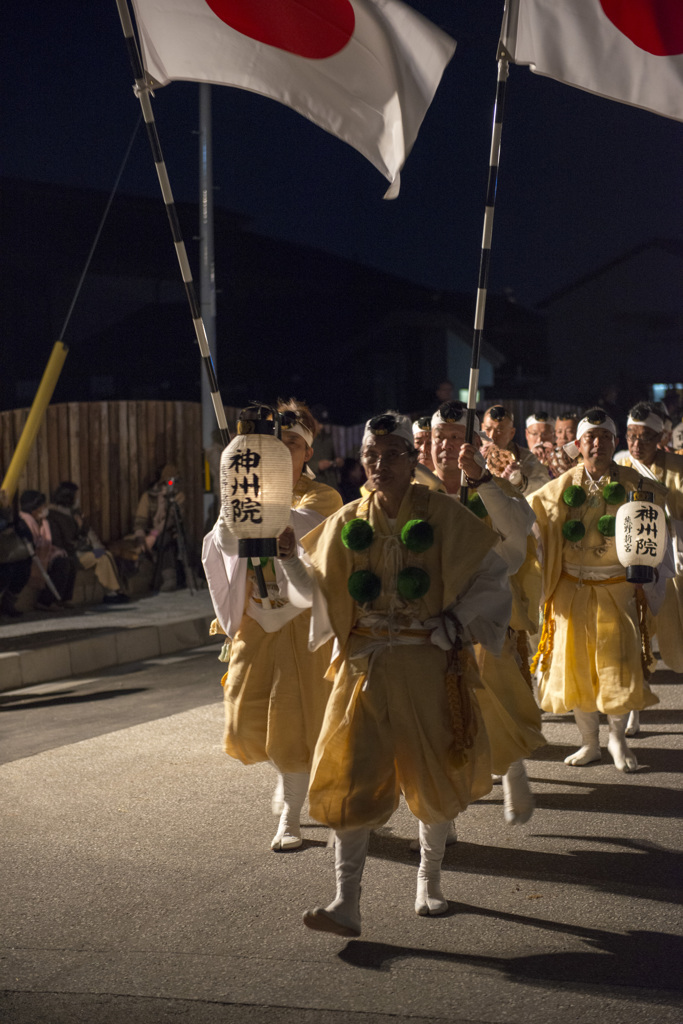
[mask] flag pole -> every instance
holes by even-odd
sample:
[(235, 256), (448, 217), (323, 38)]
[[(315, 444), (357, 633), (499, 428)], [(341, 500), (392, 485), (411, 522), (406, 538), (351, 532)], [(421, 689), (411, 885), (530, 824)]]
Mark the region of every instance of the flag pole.
[(28, 460), (32, 446), (40, 428), (46, 410), (49, 404), (68, 353), (68, 347), (60, 341), (55, 341), (53, 348), (32, 404), (29, 414), (0, 488), (5, 491), (7, 502), (11, 501), (17, 489), (18, 482)]
[[(473, 438), (479, 375), (481, 347), (485, 315), (494, 213), (497, 185), (504, 108), (509, 65), (509, 55), (501, 39), (498, 50), (498, 69), (496, 95), (494, 110), (481, 252), (474, 323), (472, 351), (467, 406), (466, 431), (466, 443), (471, 443)], [(463, 481), (460, 492), (460, 499), (463, 504), (467, 501), (468, 488), (463, 476)]]
[(168, 175), (165, 164), (150, 100), (151, 85), (145, 74), (134, 33), (132, 21), (126, 0), (116, 0), (118, 10), (135, 81), (134, 91), (139, 100), (165, 205), (197, 340), (209, 383), (214, 410), (224, 446), (229, 444), (230, 436), (224, 408), (220, 394), (206, 331), (197, 297)]

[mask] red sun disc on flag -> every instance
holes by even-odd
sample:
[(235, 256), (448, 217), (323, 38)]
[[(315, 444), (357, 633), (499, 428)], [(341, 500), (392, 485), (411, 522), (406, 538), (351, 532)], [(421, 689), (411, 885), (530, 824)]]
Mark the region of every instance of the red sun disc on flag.
[(638, 47), (656, 56), (671, 56), (683, 53), (683, 0), (600, 0), (601, 6), (607, 18)]
[(355, 14), (350, 0), (251, 0), (247, 3), (242, 0), (206, 0), (207, 4), (216, 16), (233, 29), (257, 41), (286, 51), (295, 55), (312, 59), (322, 59), (330, 57), (339, 52), (349, 41), (355, 28)]

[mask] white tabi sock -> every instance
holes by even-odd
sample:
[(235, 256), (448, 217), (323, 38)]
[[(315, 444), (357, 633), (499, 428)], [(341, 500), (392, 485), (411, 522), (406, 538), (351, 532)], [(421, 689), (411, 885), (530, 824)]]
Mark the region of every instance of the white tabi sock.
[(535, 805), (534, 797), (531, 791), (523, 759), (512, 763), (507, 772), (502, 778), (504, 801), (504, 819), (509, 824), (524, 824), (531, 818)]
[(630, 737), (638, 734), (640, 730), (640, 710), (632, 710), (628, 717), (628, 721), (625, 732), (626, 736)]
[(419, 916), (435, 916), (445, 913), (448, 909), (448, 903), (441, 890), (441, 866), (445, 849), (446, 839), (451, 822), (432, 824), (419, 823), (421, 859), (418, 871), (415, 911)]
[(595, 761), (599, 761), (601, 757), (599, 741), (599, 715), (597, 711), (589, 713), (574, 709), (573, 714), (583, 741), (583, 746), (578, 750), (564, 759), (564, 763), (573, 766), (583, 766)]
[(366, 858), (370, 830), (366, 828), (340, 830), (336, 833), (335, 844), (336, 898), (325, 908), (318, 907), (305, 913), (303, 919), (304, 924), (312, 930), (327, 932), (346, 937), (358, 937), (361, 933), (361, 919), (360, 910), (361, 880)]
[(608, 716), (609, 735), (607, 747), (616, 767), (621, 772), (633, 772), (637, 770), (638, 766), (637, 758), (628, 746), (625, 737), (628, 715)]
[(302, 845), (300, 826), (300, 814), (307, 794), (310, 777), (308, 773), (281, 773), (284, 804), (279, 823), (278, 830), (271, 843), (271, 848), (275, 851), (280, 851), (296, 849)]

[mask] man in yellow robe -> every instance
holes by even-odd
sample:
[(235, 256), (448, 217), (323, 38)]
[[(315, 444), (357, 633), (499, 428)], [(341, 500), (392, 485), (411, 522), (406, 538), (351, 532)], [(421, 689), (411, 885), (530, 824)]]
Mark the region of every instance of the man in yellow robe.
[[(510, 824), (523, 824), (531, 818), (535, 803), (527, 779), (523, 758), (510, 763), (505, 739), (514, 733), (516, 744), (524, 748), (527, 755), (544, 743), (540, 727), (541, 717), (530, 685), (521, 673), (517, 631), (522, 631), (525, 644), (527, 630), (537, 630), (539, 586), (529, 588), (528, 584), (535, 578), (540, 585), (535, 547), (531, 533), (535, 518), (527, 501), (508, 480), (492, 476), (478, 452), (478, 444), (466, 444), (466, 408), (462, 402), (443, 403), (432, 417), (432, 453), (436, 473), (450, 496), (459, 501), (463, 470), (467, 477), (470, 507), (496, 534), (496, 552), (506, 561), (513, 599), (512, 617), (501, 653), (497, 655), (478, 644), (475, 653), (485, 689), (480, 702), (490, 740), (495, 774), (502, 775), (505, 820)], [(479, 441), (479, 422), (475, 416), (475, 442)]]
[(520, 490), (522, 494), (527, 495), (547, 483), (549, 476), (548, 469), (542, 464), (531, 450), (517, 444), (514, 440), (516, 431), (513, 413), (500, 404), (491, 407), (485, 411), (482, 421), (483, 432), (489, 440), (484, 446), (483, 453), (493, 473), (504, 477)]
[[(474, 638), (500, 651), (512, 608), (505, 563), (493, 550), (498, 538), (468, 510), (441, 493), (411, 483), (417, 461), (409, 419), (391, 412), (369, 420), (360, 450), (371, 493), (341, 510), (303, 539), (307, 565), (284, 549), (282, 565), (291, 585), (290, 597), (313, 605), (311, 645), (335, 636), (334, 684), (314, 758), (309, 796), (311, 814), (335, 830), (336, 899), (327, 907), (308, 911), (303, 920), (309, 928), (351, 936), (360, 935), (360, 885), (370, 829), (386, 823), (397, 807), (401, 792), (419, 822), (421, 852), (415, 911), (420, 915), (439, 915), (449, 908), (440, 887), (440, 868), (451, 818), (491, 790), (491, 749), (477, 699), (482, 686), (469, 645)], [(510, 761), (524, 753), (511, 742)]]
[[(656, 633), (661, 657), (667, 666), (677, 672), (683, 672), (683, 456), (663, 450), (659, 446), (665, 434), (665, 424), (652, 402), (636, 403), (628, 415), (626, 437), (629, 452), (616, 457), (619, 464), (633, 468), (645, 478), (652, 480), (666, 489), (666, 509), (674, 546), (675, 577), (667, 580), (665, 597), (652, 628)], [(639, 730), (638, 712), (632, 712), (626, 734), (633, 735)]]
[(542, 709), (557, 714), (573, 712), (584, 744), (564, 761), (570, 765), (585, 765), (600, 759), (599, 711), (607, 715), (609, 729), (608, 750), (618, 770), (627, 772), (637, 770), (637, 759), (626, 743), (625, 733), (629, 711), (659, 703), (647, 685), (643, 667), (642, 596), (637, 587), (626, 581), (625, 570), (618, 562), (614, 534), (614, 515), (630, 490), (643, 490), (642, 476), (611, 461), (616, 445), (616, 426), (602, 409), (591, 409), (579, 423), (576, 443), (583, 461), (530, 496), (529, 501), (536, 515), (543, 548), (543, 590), (545, 601), (544, 634), (539, 648), (541, 675), (538, 688)]
[[(332, 644), (328, 643), (313, 653), (308, 650), (310, 612), (291, 605), (281, 593), (282, 575), (273, 559), (263, 569), (272, 607), (265, 607), (254, 584), (254, 572), (237, 553), (237, 542), (220, 516), (213, 531), (204, 539), (203, 564), (220, 629), (231, 639), (228, 673), (223, 677), (225, 716), (225, 752), (245, 764), (271, 761), (279, 774), (273, 809), (280, 812), (279, 826), (270, 846), (277, 852), (301, 847), (300, 815), (307, 791), (311, 763), (331, 686), (324, 678), (330, 661)], [(283, 418), (282, 438), (292, 457), (293, 482), (291, 527), (297, 540), (342, 506), (338, 491), (306, 475), (306, 464), (311, 457), (315, 421), (303, 403), (292, 401), (278, 406)]]

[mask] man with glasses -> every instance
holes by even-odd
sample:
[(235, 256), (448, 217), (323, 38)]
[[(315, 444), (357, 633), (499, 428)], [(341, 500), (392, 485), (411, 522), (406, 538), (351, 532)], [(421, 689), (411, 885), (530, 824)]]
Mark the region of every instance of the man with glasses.
[(482, 448), (482, 456), (486, 459), (489, 470), (495, 475), (508, 480), (526, 496), (549, 481), (548, 471), (530, 450), (518, 445), (514, 440), (515, 432), (514, 415), (502, 405), (495, 405), (485, 411), (482, 422), (483, 432), (489, 440)]
[[(511, 607), (506, 564), (493, 550), (497, 540), (492, 531), (451, 497), (412, 482), (417, 460), (410, 419), (392, 411), (367, 421), (360, 456), (368, 477), (369, 495), (345, 506), (303, 540), (306, 564), (284, 548), (282, 565), (298, 600), (312, 604), (312, 645), (336, 637), (335, 678), (313, 764), (309, 797), (311, 815), (335, 830), (336, 897), (330, 905), (307, 912), (303, 921), (310, 929), (346, 936), (360, 935), (360, 887), (370, 830), (386, 823), (397, 808), (401, 792), (420, 823), (420, 856), (415, 912), (422, 916), (443, 914), (449, 908), (440, 886), (440, 870), (450, 821), (491, 789), (491, 751), (478, 700), (481, 685), (469, 644), (475, 639), (499, 652), (505, 637)], [(510, 723), (510, 762), (524, 755)]]

